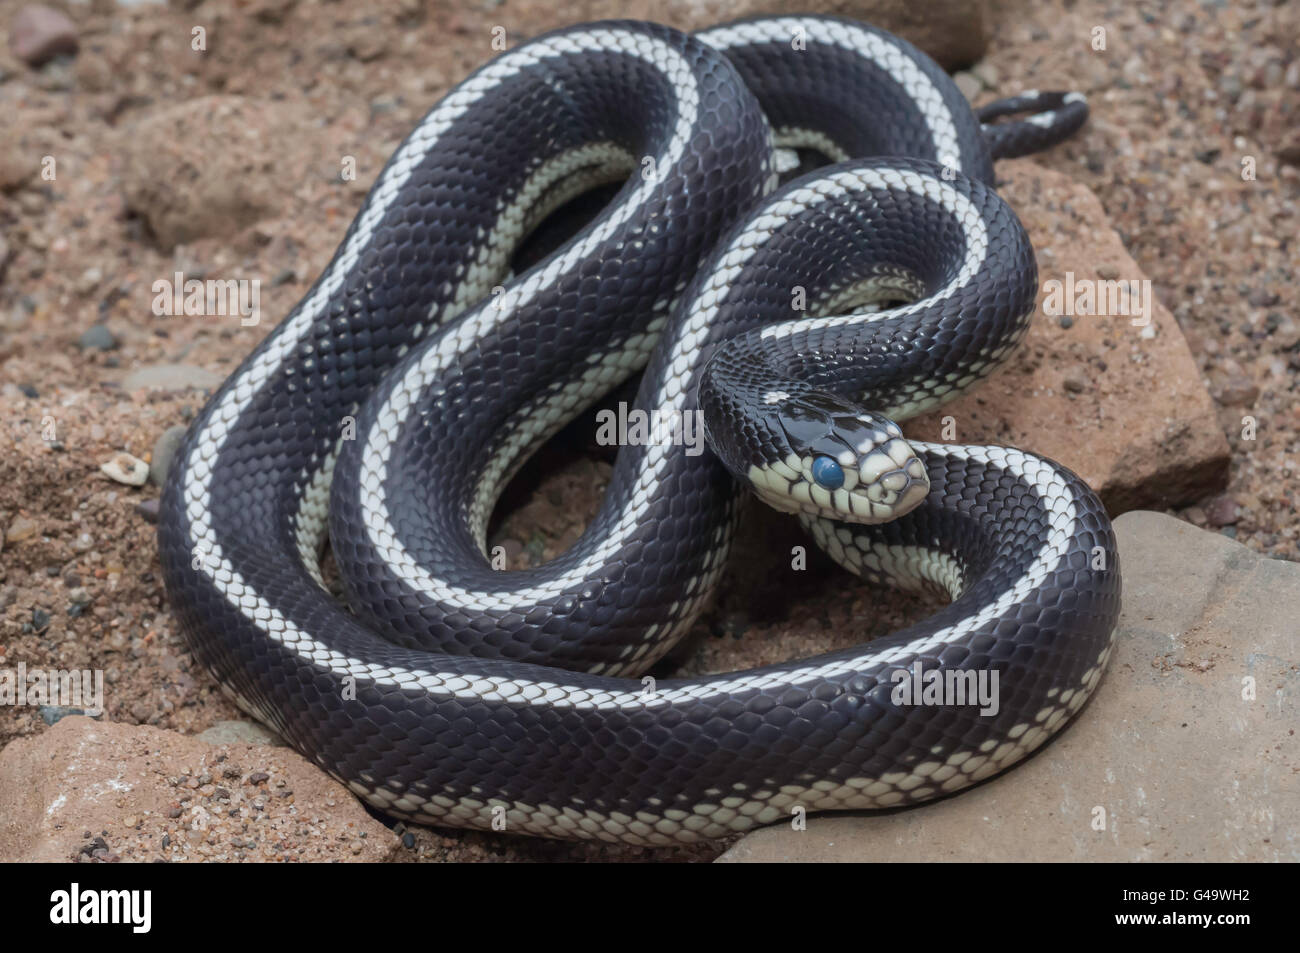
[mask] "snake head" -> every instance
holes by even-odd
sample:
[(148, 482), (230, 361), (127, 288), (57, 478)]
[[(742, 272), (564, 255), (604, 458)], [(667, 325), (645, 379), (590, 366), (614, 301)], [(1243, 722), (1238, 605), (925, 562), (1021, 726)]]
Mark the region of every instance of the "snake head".
[(779, 510), (803, 513), (857, 523), (881, 523), (895, 519), (914, 509), (927, 496), (930, 486), (926, 468), (894, 422), (828, 393), (816, 392), (794, 397), (776, 391), (764, 397), (766, 423), (762, 462), (752, 462), (743, 474), (763, 501)]

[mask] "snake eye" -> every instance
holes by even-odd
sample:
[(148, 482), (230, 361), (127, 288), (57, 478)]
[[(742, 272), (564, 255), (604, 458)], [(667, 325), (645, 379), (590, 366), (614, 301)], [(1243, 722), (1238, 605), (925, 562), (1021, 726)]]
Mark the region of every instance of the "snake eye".
[(839, 463), (829, 456), (821, 455), (814, 459), (811, 466), (812, 475), (816, 483), (825, 489), (832, 490), (840, 488), (845, 483), (845, 475)]

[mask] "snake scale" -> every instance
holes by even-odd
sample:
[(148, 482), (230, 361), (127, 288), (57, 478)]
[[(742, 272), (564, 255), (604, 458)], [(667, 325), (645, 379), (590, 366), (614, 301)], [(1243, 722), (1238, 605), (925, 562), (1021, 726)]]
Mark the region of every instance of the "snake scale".
[[(1048, 146), (1082, 125), (1088, 109), (1078, 94), (1030, 93), (974, 113), (945, 72), (907, 42), (866, 25), (822, 16), (747, 20), (689, 36), (664, 26), (621, 20), (563, 28), (514, 47), (479, 69), (436, 104), (387, 162), (330, 263), (303, 299), (215, 394), (190, 427), (163, 492), (158, 542), (170, 598), (195, 656), (243, 707), (378, 810), (422, 823), (659, 845), (728, 835), (800, 811), (898, 807), (951, 793), (1012, 765), (1049, 739), (1092, 694), (1108, 658), (1121, 593), (1114, 538), (1099, 499), (1068, 469), (1016, 449), (908, 442), (896, 423), (957, 396), (1013, 356), (1034, 309), (1038, 272), (1026, 232), (993, 188), (993, 158)], [(797, 517), (834, 560), (866, 579), (945, 594), (951, 601), (925, 621), (858, 648), (736, 673), (638, 682), (707, 605), (725, 563), (744, 488)], [(673, 439), (622, 446), (600, 512), (569, 551), (539, 568), (501, 572), (488, 556), (487, 523), (503, 486), (539, 445), (640, 372), (636, 406), (677, 420), (698, 412), (710, 449), (694, 455)], [(511, 260), (525, 238), (580, 196), (621, 184), (612, 200), (540, 262), (514, 275)], [(965, 703), (899, 704), (898, 684), (929, 672), (955, 686), (970, 673), (997, 674), (996, 712)], [(348, 605), (329, 594), (321, 560), (328, 538)]]

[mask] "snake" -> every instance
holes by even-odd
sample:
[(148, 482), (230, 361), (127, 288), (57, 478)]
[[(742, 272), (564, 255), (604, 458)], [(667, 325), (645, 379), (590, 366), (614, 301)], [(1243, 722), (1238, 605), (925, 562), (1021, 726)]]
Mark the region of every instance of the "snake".
[[(743, 20), (692, 34), (632, 20), (566, 26), (506, 49), (448, 92), (390, 156), (324, 272), (194, 417), (169, 473), (159, 507), (158, 547), (170, 603), (195, 659), (239, 706), (385, 816), (436, 826), (648, 845), (689, 844), (820, 811), (889, 809), (944, 797), (1011, 767), (1052, 738), (1092, 696), (1111, 653), (1121, 594), (1115, 539), (1101, 501), (1070, 469), (1016, 448), (908, 441), (898, 423), (960, 395), (1012, 358), (1035, 309), (1037, 266), (1024, 226), (995, 190), (993, 160), (1053, 144), (1081, 126), (1088, 110), (1082, 95), (1032, 92), (975, 112), (946, 72), (909, 42), (861, 22), (818, 15)], [(942, 604), (926, 619), (856, 647), (743, 671), (692, 677), (645, 677), (708, 607), (751, 499), (792, 514), (834, 561), (865, 580), (929, 594)], [(512, 571), (489, 540), (489, 521), (505, 486), (538, 447), (639, 375), (634, 406), (665, 426), (621, 445), (599, 510), (574, 545), (546, 563)], [(606, 203), (562, 229), (531, 265), (516, 261), (529, 240), (602, 188)], [(998, 691), (976, 703), (980, 678)]]

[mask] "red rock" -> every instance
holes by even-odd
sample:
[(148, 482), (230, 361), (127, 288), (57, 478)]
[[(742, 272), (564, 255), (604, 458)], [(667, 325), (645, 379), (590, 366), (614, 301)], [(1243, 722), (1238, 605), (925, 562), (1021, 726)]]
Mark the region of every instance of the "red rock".
[[(1008, 445), (1054, 459), (1080, 474), (1096, 491), (1113, 514), (1138, 507), (1186, 505), (1222, 490), (1228, 477), (1229, 448), (1191, 351), (1174, 317), (1152, 293), (1150, 323), (1137, 327), (1130, 316), (1077, 314), (1063, 327), (1061, 315), (1047, 312), (1049, 281), (1094, 280), (1142, 281), (1147, 279), (1114, 230), (1104, 225), (1108, 218), (1097, 196), (1085, 186), (1025, 159), (998, 164), (999, 177), (1008, 180), (1000, 192), (1021, 218), (1037, 253), (1040, 285), (1039, 307), (1024, 343), (1008, 363), (962, 399), (904, 425), (904, 433), (921, 439)], [(953, 427), (944, 430), (945, 417), (953, 417)]]
[[(108, 860), (112, 854), (125, 861), (180, 860), (278, 860), (280, 843), (308, 861), (381, 861), (391, 859), (398, 841), (349, 791), (288, 748), (235, 743), (214, 745), (171, 731), (68, 716), (40, 734), (16, 739), (0, 752), (0, 862), (61, 862), (102, 850), (94, 859)], [(105, 840), (98, 848), (81, 834), (89, 829)]]

